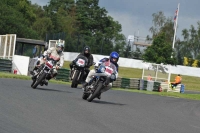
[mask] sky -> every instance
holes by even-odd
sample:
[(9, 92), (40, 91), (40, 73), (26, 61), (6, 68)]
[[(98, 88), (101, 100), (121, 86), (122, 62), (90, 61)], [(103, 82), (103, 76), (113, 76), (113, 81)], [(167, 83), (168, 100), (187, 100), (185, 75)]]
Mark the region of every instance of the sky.
[[(175, 12), (178, 6), (178, 2), (180, 5), (178, 19), (177, 38), (179, 38), (182, 40), (183, 37), (181, 36), (183, 28), (184, 29), (190, 29), (190, 26), (193, 25), (197, 28), (197, 22), (200, 21), (200, 0), (99, 0), (99, 6), (103, 8), (103, 7), (108, 11), (108, 15), (110, 15), (114, 20), (119, 22), (122, 26), (122, 33), (127, 37), (130, 35), (138, 35), (142, 38), (144, 38), (148, 35), (152, 36), (151, 35), (150, 31), (149, 33), (149, 29), (152, 25), (153, 27), (152, 18), (153, 20), (152, 14), (157, 12), (162, 11), (166, 17), (174, 17)], [(39, 5), (47, 5), (49, 1), (50, 0), (31, 0), (32, 4), (36, 3)]]

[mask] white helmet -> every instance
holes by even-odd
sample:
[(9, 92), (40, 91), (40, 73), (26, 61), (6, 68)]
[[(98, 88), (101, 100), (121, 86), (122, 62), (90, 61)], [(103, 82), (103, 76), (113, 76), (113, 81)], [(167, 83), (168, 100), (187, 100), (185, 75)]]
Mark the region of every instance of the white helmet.
[[(59, 41), (56, 45), (56, 46), (58, 53), (62, 52), (64, 49), (64, 44), (60, 42)], [(60, 47), (62, 49), (57, 49)]]

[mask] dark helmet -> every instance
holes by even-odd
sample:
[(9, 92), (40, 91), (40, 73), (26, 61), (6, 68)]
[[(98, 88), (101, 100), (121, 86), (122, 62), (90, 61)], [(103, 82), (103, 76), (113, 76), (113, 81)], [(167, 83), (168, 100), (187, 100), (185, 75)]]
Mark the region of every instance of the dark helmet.
[[(114, 63), (117, 63), (119, 58), (119, 54), (117, 52), (113, 51), (112, 53), (111, 51), (110, 57), (110, 61)], [(118, 59), (115, 61), (113, 61), (113, 58)]]
[[(85, 46), (83, 50), (83, 52), (85, 55), (89, 55), (90, 53), (90, 47), (89, 46)], [(84, 51), (89, 51), (87, 53)]]

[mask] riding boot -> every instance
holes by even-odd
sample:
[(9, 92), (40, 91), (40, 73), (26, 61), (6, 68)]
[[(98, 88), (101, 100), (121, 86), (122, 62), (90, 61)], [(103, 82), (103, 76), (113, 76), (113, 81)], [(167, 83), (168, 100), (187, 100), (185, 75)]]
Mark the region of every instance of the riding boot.
[(84, 91), (86, 91), (86, 87), (88, 84), (86, 81), (84, 84), (83, 82), (82, 89)]

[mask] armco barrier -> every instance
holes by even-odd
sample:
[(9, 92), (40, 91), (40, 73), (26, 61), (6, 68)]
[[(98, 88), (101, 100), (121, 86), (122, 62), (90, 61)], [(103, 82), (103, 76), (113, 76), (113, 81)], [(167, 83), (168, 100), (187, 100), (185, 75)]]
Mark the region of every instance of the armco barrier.
[(142, 89), (143, 88), (142, 90), (147, 90), (147, 85), (148, 81), (146, 80), (142, 81), (144, 82), (143, 85)]
[(149, 91), (153, 91), (154, 87), (154, 81), (147, 81), (147, 86), (146, 90)]
[(113, 87), (120, 88), (121, 86), (121, 81), (122, 81), (121, 77), (119, 77), (116, 79), (117, 80), (113, 82)]
[(139, 80), (139, 90), (143, 90), (144, 84), (144, 80), (140, 79)]
[(0, 59), (0, 71), (5, 72), (12, 72), (12, 61), (7, 59)]
[(159, 82), (154, 82), (153, 87), (153, 91), (159, 91), (159, 89), (161, 85), (161, 83)]
[(131, 78), (130, 81), (130, 88), (133, 89), (139, 89), (140, 84), (140, 80), (136, 78)]
[(69, 82), (70, 70), (68, 69), (59, 69), (58, 71), (58, 75), (56, 77), (57, 80), (60, 80), (65, 82)]
[(130, 79), (126, 78), (122, 78), (121, 83), (121, 88), (130, 88)]
[(135, 89), (139, 89), (140, 81), (139, 79), (134, 78), (128, 79), (130, 78), (124, 78), (118, 77), (116, 81), (113, 82), (113, 87), (120, 88)]
[(140, 82), (139, 87), (139, 89), (142, 90), (155, 91), (159, 91), (160, 86), (161, 88), (161, 83), (160, 82), (150, 81), (145, 80), (141, 79), (140, 78), (139, 84)]

